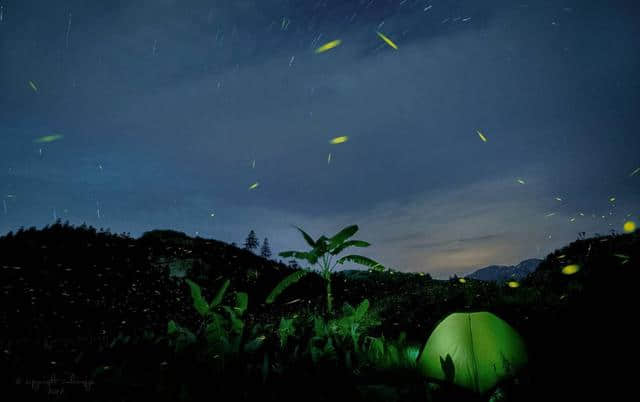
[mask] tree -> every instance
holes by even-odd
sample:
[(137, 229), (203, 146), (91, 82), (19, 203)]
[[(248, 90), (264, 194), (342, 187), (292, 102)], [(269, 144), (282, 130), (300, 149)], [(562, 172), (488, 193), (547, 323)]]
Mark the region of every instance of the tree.
[[(385, 271), (385, 267), (373, 260), (359, 255), (348, 255), (338, 259), (332, 263), (332, 258), (348, 247), (368, 247), (370, 243), (359, 240), (347, 240), (355, 234), (358, 230), (358, 225), (352, 225), (345, 228), (329, 239), (324, 235), (315, 240), (300, 228), (296, 227), (301, 233), (306, 242), (313, 248), (310, 252), (291, 251), (287, 251), (279, 253), (281, 257), (305, 260), (312, 265), (318, 265), (321, 276), (325, 282), (326, 292), (326, 310), (329, 316), (332, 312), (332, 304), (333, 296), (331, 288), (331, 274), (336, 265), (350, 262), (369, 267), (375, 271)], [(272, 303), (279, 294), (283, 292), (286, 288), (296, 283), (303, 277), (310, 272), (310, 268), (297, 271), (284, 278), (272, 291), (268, 296), (266, 302), (268, 304)]]
[(244, 249), (250, 250), (254, 250), (258, 248), (258, 241), (255, 232), (251, 230), (245, 241), (244, 245)]
[(265, 258), (270, 258), (272, 254), (269, 246), (268, 239), (265, 237), (263, 241), (262, 246), (260, 251), (260, 255)]

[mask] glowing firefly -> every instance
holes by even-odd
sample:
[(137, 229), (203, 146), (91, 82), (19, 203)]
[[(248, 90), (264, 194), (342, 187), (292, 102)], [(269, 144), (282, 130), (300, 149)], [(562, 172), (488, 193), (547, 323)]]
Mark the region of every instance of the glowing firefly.
[(251, 190), (257, 188), (259, 186), (259, 182), (257, 182), (253, 184), (248, 188)]
[(63, 135), (50, 135), (48, 136), (44, 136), (36, 139), (34, 142), (39, 143), (47, 143), (55, 141), (63, 138)]
[(334, 40), (332, 41), (327, 43), (319, 47), (315, 50), (315, 53), (322, 53), (334, 48), (340, 45), (341, 44), (341, 40)]
[(576, 264), (572, 264), (564, 267), (561, 272), (565, 275), (572, 275), (576, 273), (580, 270), (580, 266)]
[(485, 142), (487, 142), (487, 138), (481, 132), (477, 130), (477, 133), (482, 141)]
[(348, 139), (348, 137), (346, 136), (339, 136), (341, 137), (336, 137), (330, 140), (330, 144), (338, 144), (346, 142)]
[(390, 46), (396, 50), (398, 49), (398, 46), (390, 39), (383, 34), (379, 32), (376, 32), (379, 37)]
[(630, 233), (635, 231), (636, 227), (635, 222), (631, 221), (624, 222), (623, 229), (625, 233)]

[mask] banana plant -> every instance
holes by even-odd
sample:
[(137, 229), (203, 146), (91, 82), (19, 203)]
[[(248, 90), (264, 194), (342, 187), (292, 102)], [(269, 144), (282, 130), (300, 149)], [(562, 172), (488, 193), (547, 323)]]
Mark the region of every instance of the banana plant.
[[(383, 271), (386, 269), (379, 263), (366, 257), (358, 255), (347, 255), (336, 260), (332, 261), (336, 256), (349, 247), (367, 247), (371, 245), (367, 242), (359, 240), (346, 240), (353, 236), (358, 230), (358, 225), (352, 225), (343, 229), (333, 236), (328, 238), (324, 235), (315, 240), (300, 228), (296, 227), (306, 241), (312, 249), (308, 252), (294, 251), (286, 251), (279, 253), (280, 257), (301, 259), (306, 261), (313, 266), (317, 264), (320, 275), (325, 280), (326, 296), (326, 310), (328, 314), (332, 314), (332, 305), (331, 274), (334, 268), (339, 264), (350, 262), (365, 266), (377, 271)], [(272, 303), (280, 293), (281, 293), (288, 287), (294, 284), (311, 271), (311, 267), (304, 270), (297, 271), (283, 279), (273, 290), (266, 299), (266, 303)]]
[(248, 295), (243, 292), (236, 292), (234, 306), (223, 305), (222, 301), (230, 283), (229, 279), (225, 281), (210, 303), (203, 297), (200, 286), (189, 279), (184, 280), (189, 286), (194, 308), (203, 319), (201, 329), (195, 334), (171, 320), (168, 324), (168, 334), (177, 338), (176, 350), (182, 350), (190, 344), (195, 343), (198, 337), (202, 335), (206, 341), (208, 354), (214, 356), (244, 352), (252, 352), (258, 349), (264, 340), (264, 336), (260, 336), (248, 342), (242, 347), (246, 337), (244, 333), (245, 325), (242, 318), (248, 307)]

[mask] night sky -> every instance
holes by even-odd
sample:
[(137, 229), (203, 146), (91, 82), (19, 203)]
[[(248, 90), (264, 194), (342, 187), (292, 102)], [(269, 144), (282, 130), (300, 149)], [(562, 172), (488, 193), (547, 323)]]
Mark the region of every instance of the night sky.
[[(579, 232), (608, 234), (611, 229), (621, 232), (625, 219), (640, 220), (640, 173), (632, 174), (640, 165), (640, 5), (638, 1), (539, 0), (522, 2), (510, 0), (132, 0), (88, 1), (0, 0), (0, 233), (53, 223), (56, 219), (139, 235), (151, 229), (171, 229), (241, 245), (252, 228), (260, 240), (267, 236), (274, 252), (309, 249), (294, 224), (315, 237), (332, 234), (353, 223), (361, 228), (354, 238), (373, 243), (368, 249), (351, 249), (397, 270), (430, 272), (436, 279), (466, 273), (490, 264), (515, 264), (526, 258), (538, 258), (576, 239)], [(342, 40), (341, 45), (320, 54), (315, 49), (332, 40)], [(376, 34), (376, 30), (397, 44), (397, 51)], [(329, 144), (332, 137), (348, 136), (345, 143)]]

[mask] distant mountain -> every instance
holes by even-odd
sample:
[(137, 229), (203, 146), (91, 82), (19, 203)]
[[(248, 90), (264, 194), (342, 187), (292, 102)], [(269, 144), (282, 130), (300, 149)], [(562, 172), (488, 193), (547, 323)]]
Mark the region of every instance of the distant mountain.
[(468, 278), (487, 281), (494, 281), (521, 280), (529, 274), (537, 269), (542, 260), (538, 259), (527, 259), (514, 266), (507, 266), (493, 265), (478, 270), (466, 276)]

